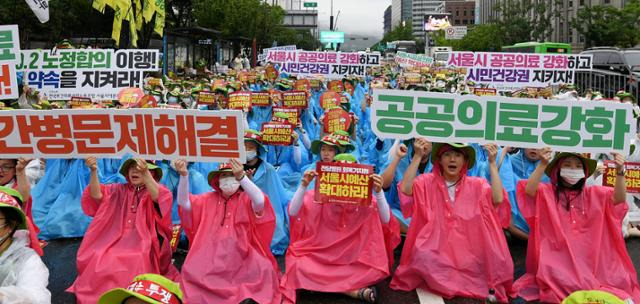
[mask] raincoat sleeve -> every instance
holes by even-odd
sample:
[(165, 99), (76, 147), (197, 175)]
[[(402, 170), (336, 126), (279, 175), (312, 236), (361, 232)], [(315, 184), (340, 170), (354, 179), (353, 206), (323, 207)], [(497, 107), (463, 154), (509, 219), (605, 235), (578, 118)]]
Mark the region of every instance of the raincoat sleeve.
[(102, 200), (96, 200), (91, 197), (90, 190), (90, 186), (87, 186), (84, 191), (81, 198), (81, 203), (82, 209), (87, 216), (93, 217), (97, 212), (100, 205), (104, 202), (108, 202), (113, 188), (120, 184), (111, 184), (105, 185), (101, 184), (100, 186), (102, 194)]
[[(398, 197), (400, 201), (400, 205), (402, 213), (405, 218), (409, 218), (412, 217), (413, 213), (413, 208), (414, 200), (413, 196), (405, 195), (402, 191), (401, 185), (402, 181), (399, 181), (397, 185), (397, 189)], [(414, 187), (416, 183), (419, 177), (415, 179), (414, 180)]]
[(516, 194), (518, 206), (521, 213), (527, 222), (529, 223), (531, 219), (535, 216), (536, 202), (540, 194), (540, 188), (548, 186), (540, 182), (538, 191), (536, 193), (536, 197), (534, 198), (527, 195), (525, 190), (528, 180), (521, 180), (517, 183), (516, 190)]
[(23, 303), (38, 304), (47, 304), (51, 303), (51, 294), (47, 288), (49, 273), (48, 269), (37, 255), (34, 254), (26, 259), (19, 272), (15, 274), (18, 279), (15, 285), (6, 286), (0, 287), (0, 303), (7, 304), (19, 304)]
[(615, 191), (613, 187), (594, 186), (586, 188), (586, 191), (596, 191), (596, 196), (604, 198), (604, 202), (606, 205), (604, 209), (607, 214), (611, 216), (614, 222), (621, 225), (623, 220), (627, 213), (629, 208), (627, 203), (623, 202), (616, 204), (613, 197)]

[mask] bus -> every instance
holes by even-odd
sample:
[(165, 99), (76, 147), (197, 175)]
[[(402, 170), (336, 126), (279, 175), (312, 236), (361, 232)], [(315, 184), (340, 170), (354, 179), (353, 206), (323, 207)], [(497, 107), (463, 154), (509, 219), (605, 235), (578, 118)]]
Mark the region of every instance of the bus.
[(417, 50), (415, 41), (392, 41), (394, 42), (389, 42), (388, 41), (386, 50), (384, 52), (386, 58), (388, 59), (392, 59), (397, 52), (402, 52), (411, 53), (415, 54)]
[(568, 54), (572, 52), (571, 45), (566, 43), (544, 42), (522, 42), (524, 43), (519, 43), (509, 46), (503, 46), (501, 51), (505, 52), (532, 53), (555, 53)]

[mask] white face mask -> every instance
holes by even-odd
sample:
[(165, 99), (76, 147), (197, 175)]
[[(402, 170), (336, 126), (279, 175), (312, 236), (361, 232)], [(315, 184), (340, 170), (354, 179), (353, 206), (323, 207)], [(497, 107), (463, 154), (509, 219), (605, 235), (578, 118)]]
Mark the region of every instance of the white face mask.
[(583, 178), (585, 177), (584, 170), (582, 169), (575, 169), (561, 168), (560, 172), (560, 176), (564, 179), (564, 181), (571, 185), (575, 185), (578, 182)]
[(239, 188), (240, 187), (240, 183), (233, 177), (227, 177), (225, 178), (221, 178), (219, 182), (219, 186), (224, 195), (229, 195), (234, 194)]
[(247, 151), (246, 154), (246, 158), (247, 162), (249, 162), (253, 160), (257, 157), (257, 151)]

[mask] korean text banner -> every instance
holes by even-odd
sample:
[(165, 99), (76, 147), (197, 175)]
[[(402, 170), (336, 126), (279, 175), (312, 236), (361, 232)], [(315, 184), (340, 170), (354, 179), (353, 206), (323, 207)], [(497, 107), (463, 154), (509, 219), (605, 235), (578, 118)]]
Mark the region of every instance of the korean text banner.
[(369, 176), (374, 173), (372, 166), (368, 165), (341, 163), (336, 163), (318, 162), (315, 169), (318, 173), (315, 191), (315, 201), (322, 203), (337, 203), (368, 206), (372, 201), (371, 190), (372, 182)]
[(452, 52), (449, 57), (448, 65), (466, 69), (466, 80), (481, 84), (486, 84), (499, 90), (514, 90), (524, 87), (545, 87), (549, 85), (563, 84), (573, 84), (575, 80), (575, 72), (580, 71), (588, 71), (592, 69), (592, 55), (541, 54), (513, 53), (459, 52)]
[(24, 71), (24, 83), (39, 91), (51, 100), (68, 100), (73, 96), (88, 97), (94, 99), (117, 99), (117, 94), (121, 89), (129, 87), (142, 87), (144, 78), (143, 72), (151, 72), (159, 70), (159, 50), (141, 50), (85, 49), (63, 49), (54, 51), (48, 50), (23, 50), (16, 66), (17, 70)]
[[(625, 162), (624, 166), (626, 187), (627, 193), (633, 193), (635, 194), (640, 193), (640, 163), (630, 162)], [(602, 185), (605, 186), (614, 187), (617, 174), (616, 176), (617, 171), (615, 162), (611, 161), (604, 161), (605, 170), (603, 176), (602, 181), (603, 181)]]
[(45, 111), (23, 110), (0, 111), (0, 158), (36, 157), (41, 158), (81, 158), (98, 155), (105, 158), (119, 158), (131, 154), (152, 160), (185, 158), (189, 161), (212, 162), (223, 162), (233, 158), (244, 160), (245, 154), (243, 140), (244, 129), (241, 111), (211, 111), (160, 109), (131, 109), (125, 110), (109, 109), (85, 110), (55, 110)]
[(502, 146), (529, 148), (538, 148), (547, 146), (556, 151), (602, 153), (617, 152), (628, 153), (631, 139), (636, 133), (636, 126), (632, 105), (605, 101), (565, 101), (561, 102), (537, 99), (514, 98), (499, 96), (481, 96), (426, 92), (391, 90), (375, 90), (372, 105), (372, 128), (378, 137), (390, 139), (407, 139), (415, 137), (424, 137), (433, 142), (496, 143)]
[(20, 56), (19, 31), (17, 25), (0, 25), (0, 100), (9, 99), (18, 99), (18, 85), (15, 66), (18, 61)]
[(394, 61), (399, 65), (404, 68), (411, 67), (429, 67), (433, 65), (434, 58), (427, 56), (418, 54), (414, 54), (403, 52), (399, 52), (394, 56)]
[(331, 52), (322, 52), (295, 50), (274, 50), (267, 53), (267, 61), (279, 64), (279, 72), (283, 73), (303, 75), (322, 75), (328, 78), (336, 79), (351, 75), (352, 76), (366, 76), (366, 67), (376, 66), (380, 66), (380, 53), (352, 52), (353, 53)]

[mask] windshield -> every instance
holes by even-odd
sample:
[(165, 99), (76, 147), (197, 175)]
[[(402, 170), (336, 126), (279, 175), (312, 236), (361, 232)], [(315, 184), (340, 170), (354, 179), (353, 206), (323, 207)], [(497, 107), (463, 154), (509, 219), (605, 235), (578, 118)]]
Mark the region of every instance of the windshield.
[(436, 52), (434, 56), (436, 61), (448, 61), (449, 57), (449, 53), (447, 52)]
[(634, 51), (632, 52), (625, 52), (624, 55), (627, 62), (633, 71), (640, 71), (640, 51)]

